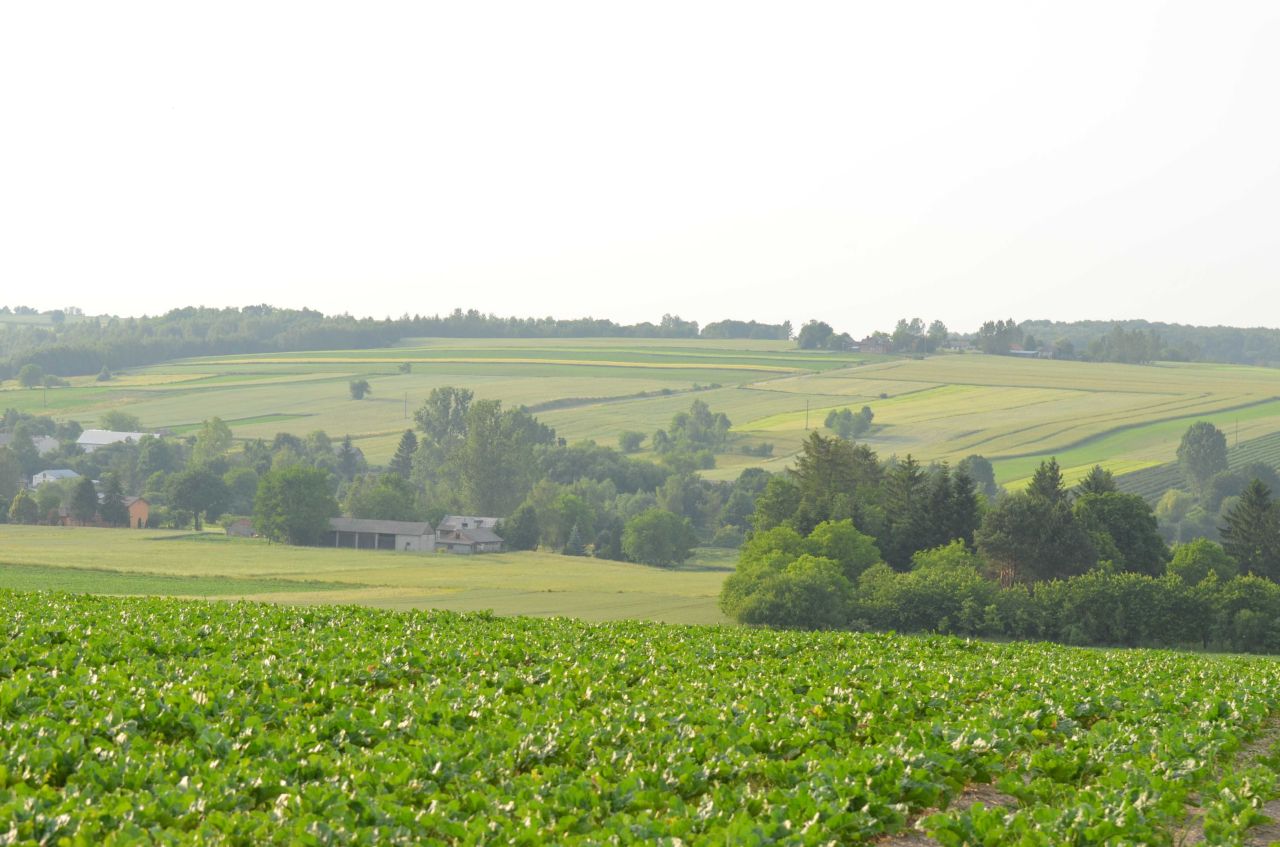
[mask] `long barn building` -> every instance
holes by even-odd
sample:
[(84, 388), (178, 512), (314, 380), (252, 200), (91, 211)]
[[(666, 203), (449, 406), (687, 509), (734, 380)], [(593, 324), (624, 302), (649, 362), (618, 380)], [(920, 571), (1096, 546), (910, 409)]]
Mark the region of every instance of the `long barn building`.
[(329, 530), (326, 534), (325, 546), (364, 549), (433, 552), (435, 548), (435, 536), (432, 526), (426, 522), (411, 522), (338, 517), (329, 519)]

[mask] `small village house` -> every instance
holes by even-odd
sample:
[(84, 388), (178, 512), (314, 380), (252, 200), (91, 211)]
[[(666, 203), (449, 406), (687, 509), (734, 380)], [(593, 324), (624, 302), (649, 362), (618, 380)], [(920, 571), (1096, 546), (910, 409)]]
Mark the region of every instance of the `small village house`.
[(77, 479), (81, 476), (74, 471), (69, 469), (49, 469), (33, 475), (31, 482), (32, 489), (38, 488), (46, 482), (57, 482), (70, 479)]
[(501, 520), (495, 517), (483, 516), (447, 515), (438, 524), (435, 537), (436, 549), (448, 553), (466, 554), (502, 552), (504, 540), (495, 532)]
[[(128, 511), (128, 527), (138, 529), (145, 528), (149, 518), (149, 502), (143, 498), (130, 496), (122, 499)], [(110, 526), (102, 518), (100, 514), (96, 514), (91, 521), (85, 522), (77, 520), (66, 506), (58, 508), (58, 523), (63, 526), (81, 526), (104, 527)], [(103, 496), (99, 494), (99, 502)]]
[(246, 518), (239, 518), (225, 525), (225, 533), (230, 536), (241, 537), (253, 537), (254, 533), (251, 519)]
[(150, 514), (150, 504), (145, 498), (132, 496), (124, 498), (124, 502), (128, 510), (129, 516), (129, 527), (137, 529), (146, 528)]
[(435, 539), (436, 549), (443, 552), (468, 555), (478, 553), (502, 552), (504, 540), (490, 529), (484, 528), (437, 531)]

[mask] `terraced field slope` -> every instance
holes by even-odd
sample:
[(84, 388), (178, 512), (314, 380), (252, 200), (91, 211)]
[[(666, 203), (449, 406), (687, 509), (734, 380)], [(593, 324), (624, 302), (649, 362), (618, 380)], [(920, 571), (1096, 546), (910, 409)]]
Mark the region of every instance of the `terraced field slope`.
[[(0, 592), (0, 815), (6, 843), (481, 844), (976, 844), (1001, 845), (1172, 844), (1194, 830), (1216, 844), (1241, 844), (1277, 790), (1271, 743), (1280, 697), (1280, 678), (1274, 660), (974, 643), (955, 639), (538, 620), (364, 610)], [(1266, 755), (1239, 755), (1246, 744)]]
[[(768, 441), (776, 445), (772, 460), (729, 452), (708, 476), (730, 479), (746, 466), (786, 467), (801, 441), (832, 409), (872, 407), (876, 422), (865, 440), (882, 455), (911, 453), (921, 458), (956, 460), (975, 452), (994, 460), (999, 480), (1013, 485), (1028, 477), (1040, 459), (1056, 454), (1071, 481), (1097, 462), (1121, 474), (1170, 462), (1182, 433), (1194, 420), (1210, 420), (1242, 441), (1280, 432), (1280, 370), (1223, 365), (1123, 365), (1015, 359), (974, 354), (937, 356), (919, 360), (799, 351), (790, 342), (603, 339), (534, 340), (432, 339), (390, 349), (216, 357), (179, 361), (123, 375), (107, 384), (79, 378), (72, 387), (45, 391), (0, 386), (0, 407), (15, 407), (93, 423), (105, 409), (124, 407), (148, 425), (184, 434), (214, 414), (229, 422), (237, 438), (270, 437), (277, 432), (351, 434), (373, 462), (387, 461), (413, 412), (434, 386), (457, 385), (472, 388), (479, 397), (526, 405), (570, 441), (589, 438), (611, 445), (622, 430), (654, 431), (697, 397), (731, 418), (744, 446)], [(371, 382), (372, 394), (362, 402), (350, 399), (346, 383), (358, 376)]]

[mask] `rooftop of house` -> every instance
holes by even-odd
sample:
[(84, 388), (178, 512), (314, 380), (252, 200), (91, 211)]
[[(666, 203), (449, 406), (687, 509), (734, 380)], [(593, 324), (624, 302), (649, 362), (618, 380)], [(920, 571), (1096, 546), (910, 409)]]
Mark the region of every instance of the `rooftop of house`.
[(96, 429), (88, 429), (83, 431), (77, 440), (77, 444), (98, 446), (117, 443), (125, 441), (139, 441), (147, 433), (115, 431)]
[(432, 528), (429, 522), (413, 522), (338, 517), (329, 519), (329, 526), (331, 530), (346, 532), (357, 532), (419, 536), (432, 534)]
[(446, 515), (437, 526), (437, 530), (454, 530), (483, 528), (495, 529), (501, 520), (495, 517), (456, 515)]
[(42, 477), (46, 480), (56, 480), (77, 478), (81, 475), (74, 471), (69, 469), (48, 469), (33, 475), (37, 477)]

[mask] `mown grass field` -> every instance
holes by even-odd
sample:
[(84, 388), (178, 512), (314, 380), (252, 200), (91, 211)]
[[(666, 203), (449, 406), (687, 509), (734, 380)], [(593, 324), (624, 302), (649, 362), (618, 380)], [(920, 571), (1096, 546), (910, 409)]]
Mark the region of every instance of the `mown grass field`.
[[(569, 440), (591, 439), (611, 445), (623, 430), (654, 431), (698, 397), (730, 417), (743, 445), (767, 441), (776, 445), (773, 459), (760, 459), (733, 452), (720, 457), (709, 477), (727, 479), (749, 466), (784, 469), (810, 429), (819, 428), (830, 409), (873, 407), (876, 424), (864, 440), (882, 455), (911, 453), (924, 460), (956, 460), (977, 452), (993, 460), (1001, 483), (1020, 484), (1042, 459), (1055, 454), (1072, 481), (1097, 462), (1119, 474), (1170, 462), (1182, 433), (1194, 420), (1209, 420), (1242, 441), (1280, 431), (1280, 370), (1224, 365), (1161, 364), (1140, 366), (1016, 359), (969, 354), (910, 359), (799, 351), (790, 342), (629, 339), (422, 339), (387, 349), (211, 357), (173, 362), (122, 375), (107, 384), (80, 377), (68, 388), (40, 391), (0, 385), (0, 405), (93, 423), (106, 409), (121, 408), (139, 416), (145, 426), (186, 434), (214, 414), (229, 422), (237, 438), (271, 437), (277, 432), (351, 434), (373, 463), (386, 462), (416, 409), (434, 386), (454, 385), (472, 388), (478, 397), (525, 405)], [(364, 401), (351, 401), (346, 384), (357, 376), (370, 381), (373, 391)]]
[(0, 525), (0, 588), (23, 590), (48, 589), (89, 593), (242, 598), (288, 603), (351, 603), (391, 609), (437, 608), (459, 611), (491, 610), (500, 615), (567, 616), (587, 620), (641, 619), (680, 623), (724, 623), (717, 604), (721, 583), (733, 567), (736, 551), (703, 549), (684, 567), (667, 569), (557, 554), (524, 552), (463, 556), (292, 547), (210, 533)]

